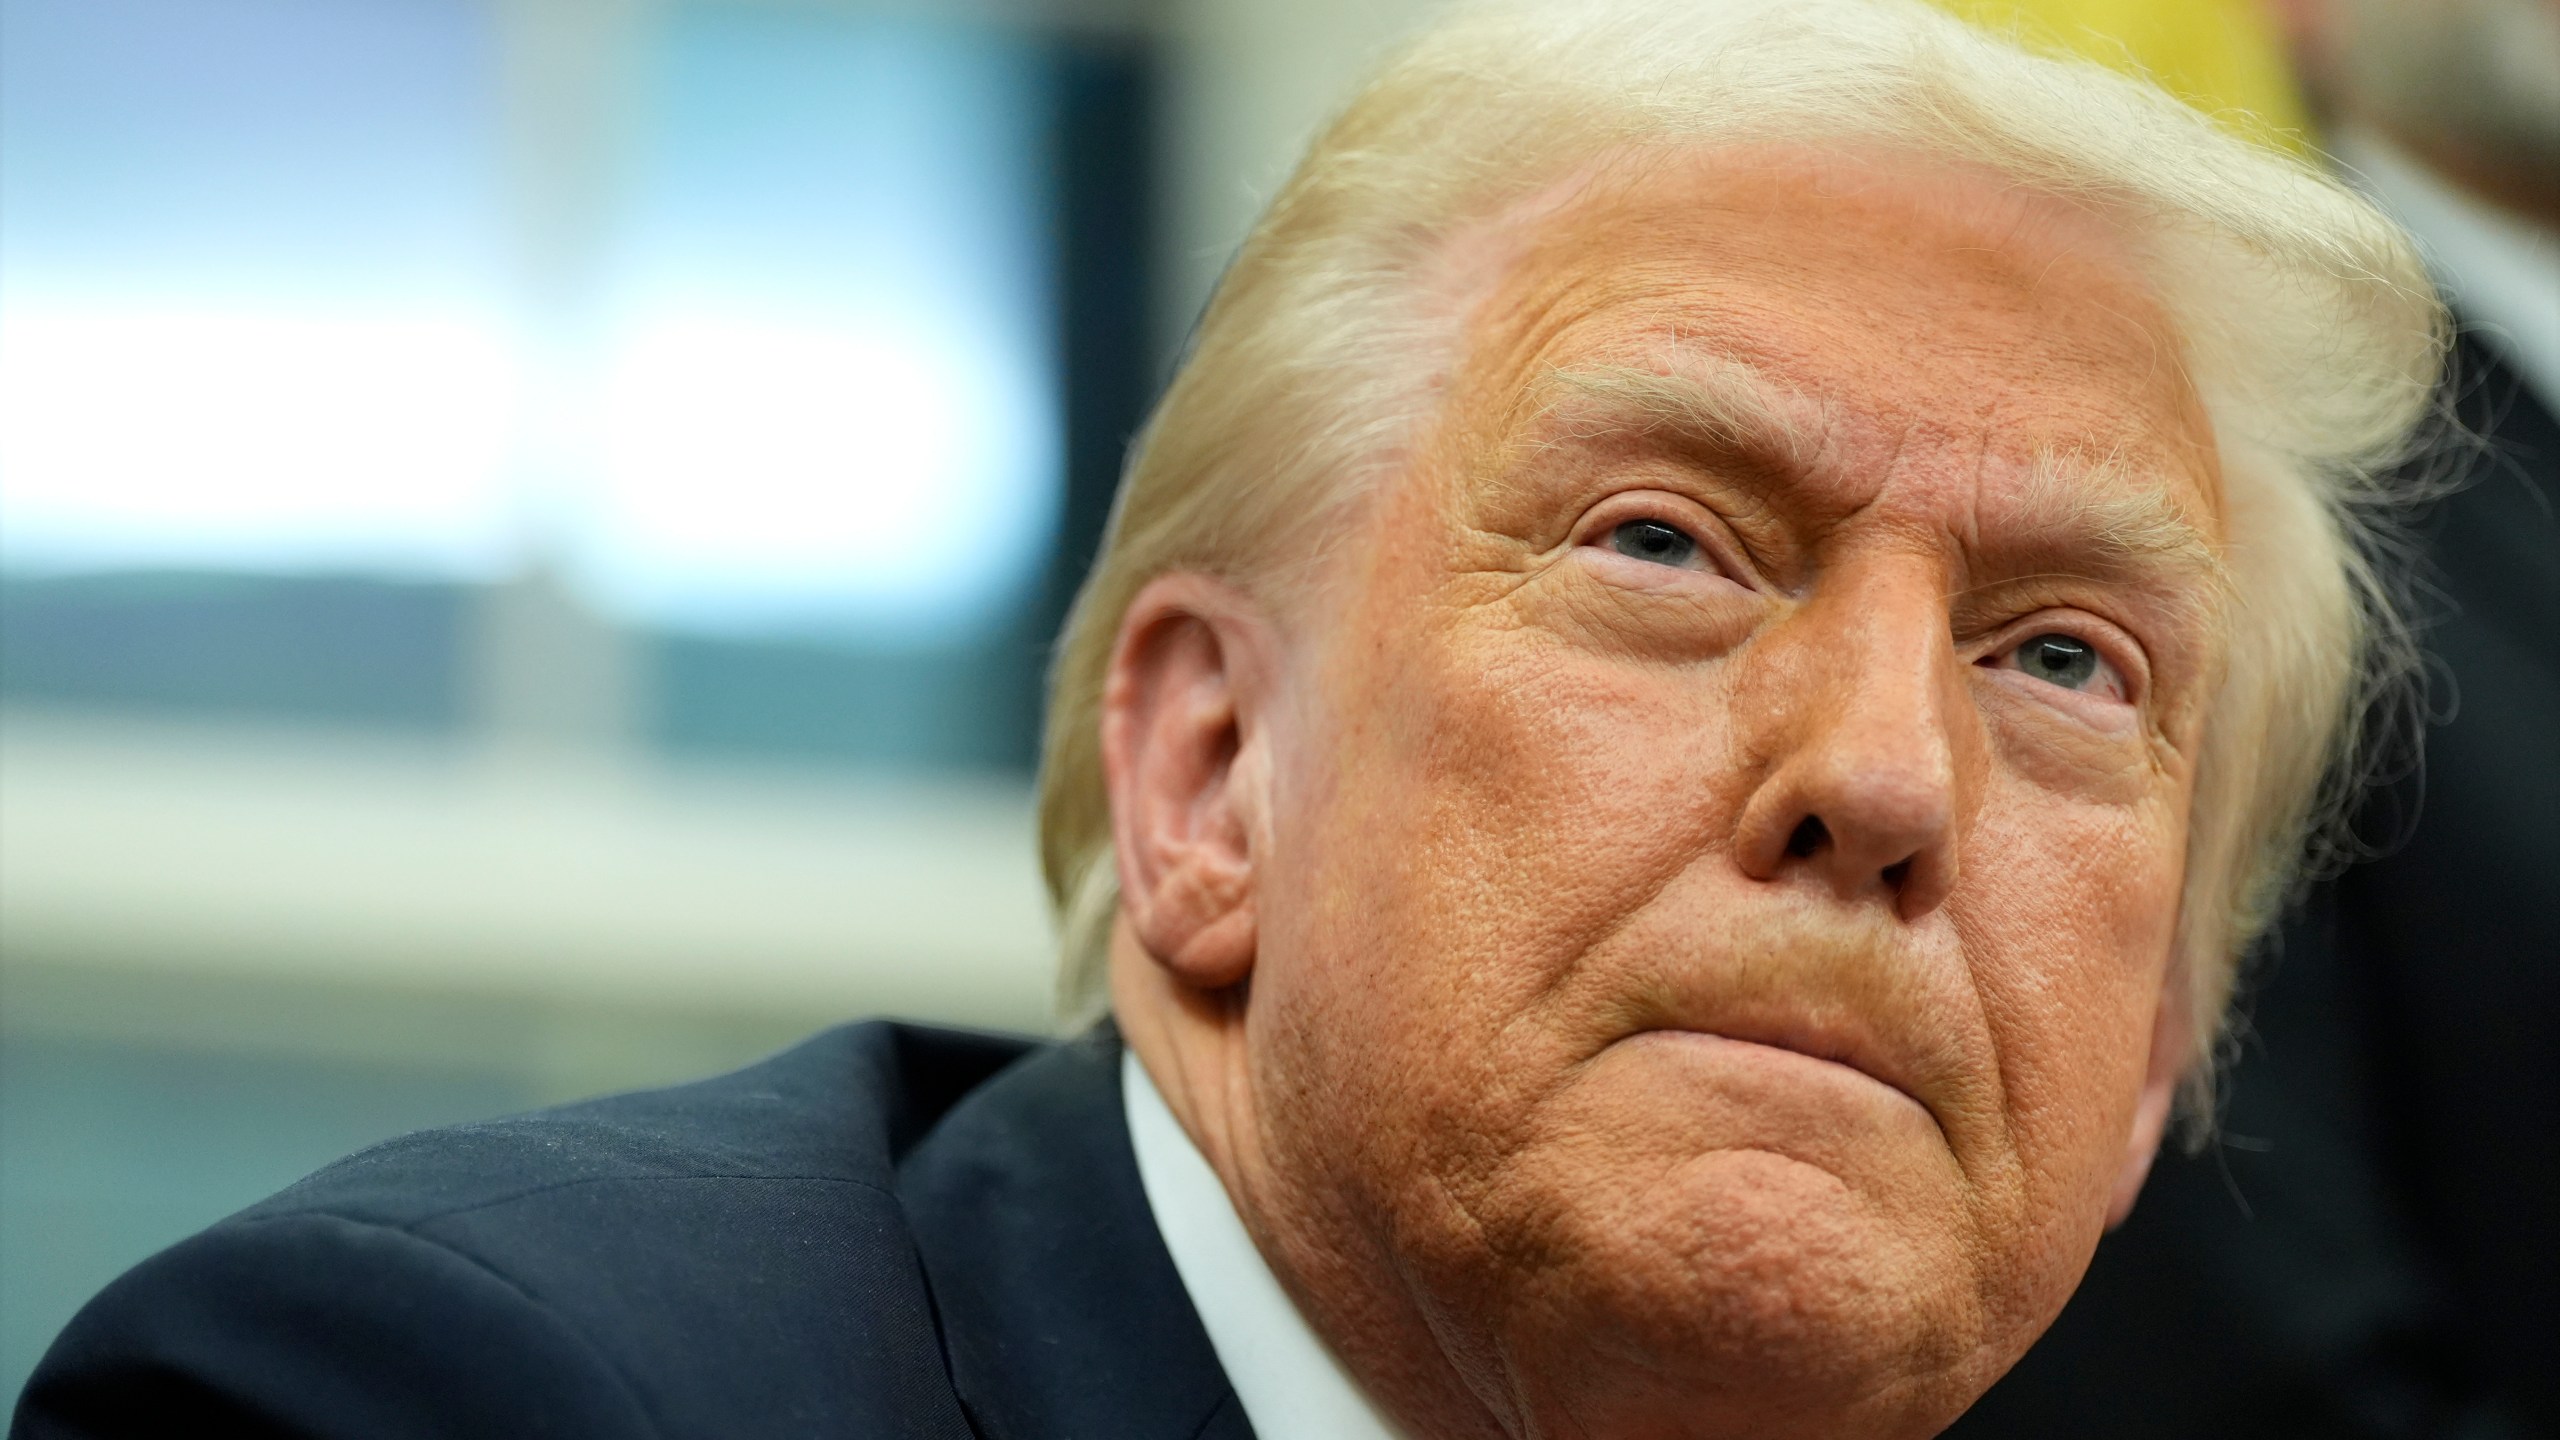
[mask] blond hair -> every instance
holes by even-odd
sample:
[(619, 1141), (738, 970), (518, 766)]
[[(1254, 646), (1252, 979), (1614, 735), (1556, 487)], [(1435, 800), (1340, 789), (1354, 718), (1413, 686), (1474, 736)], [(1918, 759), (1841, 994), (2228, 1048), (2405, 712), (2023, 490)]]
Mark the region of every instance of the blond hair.
[(1607, 153), (1706, 143), (1888, 144), (1994, 170), (2022, 189), (2106, 215), (2135, 242), (2213, 424), (2226, 479), (2229, 661), (2204, 723), (2174, 964), (2197, 1055), (2187, 1098), (2205, 1100), (2239, 958), (2275, 917), (2323, 820), (2339, 808), (2360, 714), (2408, 668), (2410, 651), (2372, 542), (2387, 498), (2380, 481), (2427, 410), (2445, 347), (2445, 318), (2408, 239), (2373, 208), (2306, 162), (2238, 138), (2151, 85), (2069, 57), (2030, 54), (1910, 0), (1515, 0), (1462, 6), (1416, 38), (1320, 136), (1247, 241), (1206, 311), (1185, 364), (1135, 445), (1100, 556), (1063, 629), (1053, 676), (1040, 795), (1043, 863), (1062, 929), (1061, 1014), (1074, 1025), (1107, 1009), (1106, 953), (1119, 895), (1098, 734), (1105, 669), (1124, 610), (1142, 585), (1168, 571), (1208, 571), (1250, 588), (1279, 584), (1319, 556), (1347, 502), (1388, 475), (1433, 404), (1419, 379), (1454, 357), (1459, 326), (1416, 292), (1450, 234)]

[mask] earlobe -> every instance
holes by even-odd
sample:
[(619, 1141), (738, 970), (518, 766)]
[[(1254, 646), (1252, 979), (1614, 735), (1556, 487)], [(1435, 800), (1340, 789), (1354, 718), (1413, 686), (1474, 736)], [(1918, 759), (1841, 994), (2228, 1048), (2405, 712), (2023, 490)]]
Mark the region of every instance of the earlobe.
[[(2182, 1007), (2164, 996), (2155, 1027), (2145, 1079), (2110, 1198), (2105, 1228), (2114, 1230), (2130, 1216), (2164, 1137), (2191, 1047)], [(2173, 974), (2173, 994), (2177, 984)]]
[(2106, 1226), (2111, 1231), (2128, 1219), (2160, 1146), (2174, 1099), (2175, 1081), (2165, 1085), (2146, 1086), (2111, 1195)]
[(1126, 919), (1147, 953), (1187, 985), (1206, 990), (1233, 986), (1250, 974), (1256, 947), (1253, 872), (1267, 789), (1267, 748), (1259, 705), (1270, 668), (1271, 634), (1254, 603), (1232, 587), (1203, 575), (1162, 576), (1140, 592), (1124, 616), (1107, 675), (1102, 716), (1103, 755)]

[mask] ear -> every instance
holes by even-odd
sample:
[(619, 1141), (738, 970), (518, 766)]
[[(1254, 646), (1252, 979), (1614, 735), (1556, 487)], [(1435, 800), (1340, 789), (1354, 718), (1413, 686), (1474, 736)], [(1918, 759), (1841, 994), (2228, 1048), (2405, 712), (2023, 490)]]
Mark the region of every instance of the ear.
[(1276, 658), (1276, 635), (1256, 603), (1229, 584), (1196, 573), (1161, 576), (1141, 590), (1124, 615), (1106, 674), (1101, 721), (1102, 751), (1120, 879), (1122, 913), (1145, 952), (1182, 982), (1204, 990), (1230, 987), (1248, 976), (1257, 950), (1254, 865), (1265, 849), (1269, 767), (1265, 707)]
[(2112, 1231), (2128, 1218), (2161, 1145), (2179, 1085), (2192, 1052), (2192, 1029), (2184, 1016), (2182, 968), (2174, 968), (2156, 1015), (2146, 1075), (2109, 1203), (2105, 1227)]

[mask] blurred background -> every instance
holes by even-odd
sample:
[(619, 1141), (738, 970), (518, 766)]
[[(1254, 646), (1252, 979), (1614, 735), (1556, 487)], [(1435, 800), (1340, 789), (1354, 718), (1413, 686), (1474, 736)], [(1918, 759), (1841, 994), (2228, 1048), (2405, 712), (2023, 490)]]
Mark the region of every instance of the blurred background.
[(884, 1013), (1035, 1031), (1048, 1026), (1049, 940), (1028, 799), (1045, 649), (1100, 529), (1121, 455), (1225, 256), (1310, 127), (1413, 5), (1175, 0), (0, 0), (0, 1395), (12, 1395), (77, 1304), (135, 1260), (349, 1150), (400, 1131), (726, 1068), (842, 1018)]
[[(1030, 792), (1045, 651), (1102, 527), (1122, 456), (1218, 272), (1313, 127), (1430, 0), (0, 0), (0, 1396), (12, 1396), (76, 1306), (134, 1261), (346, 1152), (402, 1131), (720, 1070), (842, 1019), (881, 1014), (1030, 1031), (1049, 1028), (1050, 933), (1033, 851)], [(2508, 649), (2431, 629), (2469, 706), (2432, 770), (2439, 842), (2368, 873), (2410, 939), (2378, 960), (2289, 935), (2286, 985), (2262, 988), (2223, 1147), (2164, 1166), (2058, 1329), (1963, 1426), (1966, 1435), (2525, 1435), (2560, 1403), (2547, 1362), (2553, 1146), (2518, 1140), (2551, 1104), (2548, 868), (2530, 844), (2469, 843), (2525, 816), (2547, 840), (2551, 767), (2525, 764), (2556, 705), (2549, 652), (2560, 318), (2547, 260), (2560, 197), (2520, 136), (2560, 135), (2560, 5), (2548, 0), (1940, 0), (1971, 19), (2137, 68), (2261, 140), (2302, 148), (2318, 112), (2424, 239), (2467, 331), (2451, 392), (2482, 444), (2470, 527), (2435, 525), (2441, 598)], [(2476, 126), (2477, 97), (2506, 94), (2540, 126)], [(2509, 171), (2504, 219), (2453, 192)], [(2308, 108), (2289, 65), (2329, 71)]]

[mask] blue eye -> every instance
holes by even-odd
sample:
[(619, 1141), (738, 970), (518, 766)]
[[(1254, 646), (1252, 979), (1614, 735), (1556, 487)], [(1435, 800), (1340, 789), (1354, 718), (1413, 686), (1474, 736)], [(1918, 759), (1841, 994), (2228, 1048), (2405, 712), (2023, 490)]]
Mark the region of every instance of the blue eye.
[(2014, 652), (2019, 669), (2034, 677), (2071, 690), (2084, 690), (2097, 675), (2102, 662), (2094, 648), (2084, 642), (2063, 634), (2044, 634), (2025, 641)]
[(1676, 567), (1688, 567), (1697, 558), (1698, 542), (1675, 527), (1659, 521), (1639, 520), (1619, 525), (1610, 532), (1609, 544), (1618, 553), (1640, 560)]

